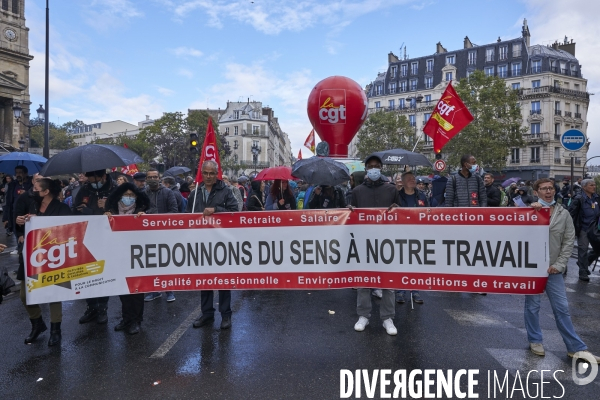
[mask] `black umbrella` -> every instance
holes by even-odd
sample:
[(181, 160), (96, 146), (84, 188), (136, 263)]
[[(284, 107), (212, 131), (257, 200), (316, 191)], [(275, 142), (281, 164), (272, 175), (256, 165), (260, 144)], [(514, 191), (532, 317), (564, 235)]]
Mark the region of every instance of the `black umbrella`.
[(186, 173), (191, 172), (191, 169), (187, 167), (183, 166), (175, 166), (165, 171), (165, 175), (177, 176), (178, 175), (183, 175)]
[(334, 186), (346, 181), (350, 180), (349, 169), (342, 163), (334, 160), (330, 158), (314, 156), (310, 158), (298, 160), (292, 167), (292, 175), (309, 183), (319, 185)]
[(53, 176), (63, 174), (94, 171), (109, 168), (119, 167), (139, 163), (144, 161), (141, 157), (134, 152), (124, 147), (114, 145), (88, 144), (63, 151), (52, 157), (44, 166), (40, 171), (40, 175), (45, 176)]
[(383, 164), (404, 165), (418, 166), (416, 165), (424, 166), (433, 167), (430, 161), (422, 154), (413, 152), (403, 149), (392, 149), (373, 153), (365, 159), (365, 163), (368, 158), (375, 156), (381, 159)]

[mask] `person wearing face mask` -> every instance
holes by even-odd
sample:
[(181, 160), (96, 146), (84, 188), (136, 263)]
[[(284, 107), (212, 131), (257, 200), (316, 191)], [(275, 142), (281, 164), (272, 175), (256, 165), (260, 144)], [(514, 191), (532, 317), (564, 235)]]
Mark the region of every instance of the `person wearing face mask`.
[[(178, 213), (179, 210), (176, 198), (174, 192), (170, 189), (161, 184), (160, 178), (158, 170), (152, 168), (147, 171), (146, 176), (147, 188), (146, 186), (145, 192), (149, 199), (150, 203), (147, 213), (152, 214), (157, 214)], [(143, 301), (149, 302), (161, 297), (163, 293), (157, 292), (147, 293)], [(172, 302), (176, 300), (174, 293), (171, 291), (166, 291), (166, 302)]]
[[(87, 180), (77, 193), (73, 202), (73, 213), (76, 215), (103, 215), (105, 211), (106, 200), (117, 187), (116, 183), (106, 172), (106, 170), (97, 170), (84, 173)], [(86, 299), (87, 308), (83, 316), (79, 319), (79, 323), (84, 324), (95, 320), (99, 324), (106, 324), (108, 320), (107, 311), (109, 296)]]
[[(369, 156), (365, 161), (366, 177), (363, 183), (355, 186), (352, 192), (351, 203), (348, 207), (352, 211), (357, 208), (385, 207), (389, 209), (393, 207), (398, 207), (399, 199), (399, 195), (395, 185), (388, 184), (387, 180), (382, 180), (381, 169), (383, 164), (381, 159), (376, 156)], [(395, 315), (395, 290), (383, 289), (380, 307), (380, 317), (383, 322), (383, 326), (389, 335), (397, 335), (397, 330), (393, 322)], [(359, 288), (357, 291), (357, 312), (359, 319), (354, 326), (355, 331), (360, 332), (364, 331), (369, 322), (372, 307), (371, 298), (371, 288)]]
[[(567, 348), (567, 356), (574, 359), (582, 358), (587, 361), (596, 364), (600, 364), (600, 357), (596, 356), (589, 352), (587, 346), (576, 333), (570, 315), (563, 275), (572, 252), (575, 236), (575, 228), (571, 216), (567, 210), (557, 205), (554, 198), (555, 190), (553, 182), (547, 178), (541, 178), (534, 183), (533, 188), (539, 200), (530, 205), (538, 211), (545, 207), (550, 207), (549, 243), (548, 276), (545, 291), (553, 311), (555, 324)], [(524, 316), (530, 351), (538, 356), (544, 356), (543, 337), (539, 319), (539, 315), (541, 303), (541, 294), (525, 295)]]
[(462, 156), (460, 161), (461, 169), (455, 175), (448, 179), (446, 187), (446, 196), (445, 207), (487, 207), (487, 193), (481, 177), (477, 172), (479, 169), (475, 157), (469, 154)]
[(7, 236), (12, 235), (15, 229), (16, 224), (15, 223), (16, 217), (14, 210), (18, 197), (23, 193), (29, 191), (33, 185), (31, 179), (28, 175), (28, 167), (21, 165), (16, 167), (15, 168), (15, 179), (8, 185), (6, 195), (6, 206), (3, 215), (3, 220)]
[[(114, 215), (143, 215), (148, 210), (150, 203), (148, 196), (133, 183), (126, 182), (121, 185), (111, 194), (107, 200), (105, 216), (106, 215), (110, 218)], [(143, 319), (144, 301), (144, 293), (136, 293), (128, 295), (119, 295), (122, 305), (122, 319), (114, 328), (115, 331), (126, 331), (130, 336), (140, 332), (140, 326)]]
[[(67, 216), (71, 215), (71, 209), (65, 204), (59, 201), (58, 197), (61, 192), (61, 184), (59, 180), (54, 180), (47, 178), (37, 177), (33, 187), (33, 200), (30, 204), (29, 213), (16, 218), (17, 226), (24, 227), (26, 221), (31, 217), (35, 218), (43, 216)], [(27, 305), (26, 298), (26, 288), (24, 276), (24, 264), (20, 262), (18, 275), (21, 282), (20, 296), (29, 316), (31, 322), (32, 328), (31, 332), (25, 340), (25, 344), (30, 344), (43, 332), (47, 329), (42, 317), (42, 311), (39, 304), (31, 305)], [(54, 302), (49, 305), (50, 310), (51, 330), (48, 346), (58, 345), (61, 341), (62, 306), (61, 302)]]
[(345, 208), (346, 204), (343, 192), (340, 187), (321, 185), (323, 186), (318, 186), (313, 190), (312, 197), (309, 202), (310, 209), (320, 209), (341, 208)]

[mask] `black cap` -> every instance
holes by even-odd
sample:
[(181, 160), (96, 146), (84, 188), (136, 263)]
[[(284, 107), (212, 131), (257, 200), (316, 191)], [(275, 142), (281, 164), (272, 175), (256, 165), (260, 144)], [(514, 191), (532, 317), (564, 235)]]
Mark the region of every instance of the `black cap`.
[(140, 172), (133, 174), (133, 179), (135, 180), (142, 181), (146, 181), (146, 173)]
[(365, 166), (371, 159), (375, 158), (383, 165), (382, 159), (378, 156), (373, 154), (368, 156), (367, 157), (364, 162)]

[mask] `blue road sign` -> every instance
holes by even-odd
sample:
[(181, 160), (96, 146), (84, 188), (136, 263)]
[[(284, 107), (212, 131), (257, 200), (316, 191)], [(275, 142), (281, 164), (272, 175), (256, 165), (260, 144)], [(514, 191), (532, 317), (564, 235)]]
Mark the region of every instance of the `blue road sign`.
[(566, 150), (571, 151), (577, 151), (583, 148), (586, 142), (586, 138), (585, 134), (581, 131), (577, 129), (571, 129), (564, 132), (561, 136), (560, 140), (561, 144)]

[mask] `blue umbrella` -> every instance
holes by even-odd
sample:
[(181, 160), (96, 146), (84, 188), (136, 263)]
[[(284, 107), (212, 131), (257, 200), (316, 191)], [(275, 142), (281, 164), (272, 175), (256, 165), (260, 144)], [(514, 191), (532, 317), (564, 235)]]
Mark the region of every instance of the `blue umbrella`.
[(522, 179), (519, 177), (514, 177), (506, 180), (502, 183), (502, 187), (507, 187), (511, 185), (513, 183), (517, 183)]
[(47, 159), (39, 155), (26, 152), (11, 152), (0, 157), (0, 172), (8, 174), (13, 174), (16, 166), (26, 166), (30, 175), (31, 175), (40, 171), (42, 167), (47, 161)]

